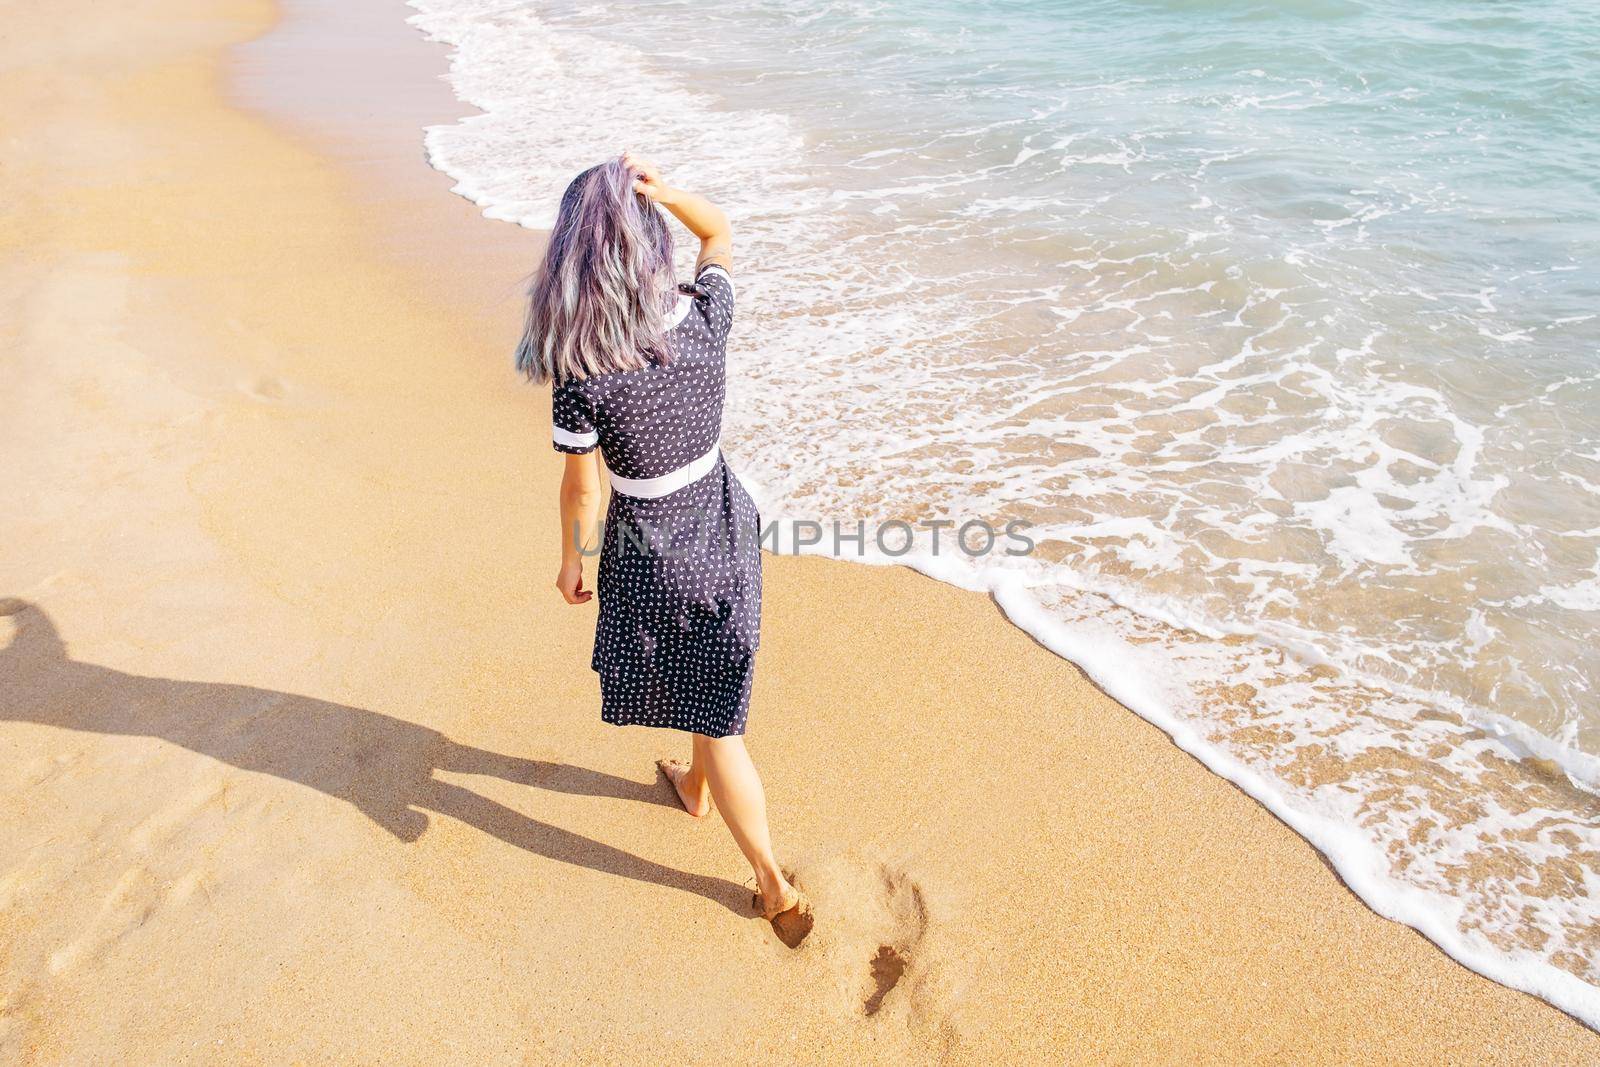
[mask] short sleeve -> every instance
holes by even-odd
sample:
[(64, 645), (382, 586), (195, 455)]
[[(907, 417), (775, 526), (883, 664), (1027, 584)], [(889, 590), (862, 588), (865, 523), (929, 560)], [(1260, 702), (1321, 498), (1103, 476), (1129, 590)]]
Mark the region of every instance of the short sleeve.
[(734, 310), (734, 289), (730, 273), (722, 265), (713, 263), (702, 267), (696, 278), (697, 285), (708, 294), (708, 298), (698, 302), (712, 332), (719, 340), (725, 338), (731, 329)]
[(598, 443), (598, 435), (593, 424), (592, 409), (588, 400), (570, 380), (554, 387), (552, 394), (552, 434), (554, 447), (558, 451), (571, 454), (583, 454), (593, 451)]

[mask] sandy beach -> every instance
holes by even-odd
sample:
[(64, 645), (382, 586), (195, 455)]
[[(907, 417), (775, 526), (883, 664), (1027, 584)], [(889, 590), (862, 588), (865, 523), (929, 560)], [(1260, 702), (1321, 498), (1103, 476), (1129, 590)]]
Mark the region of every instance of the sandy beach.
[(749, 744), (765, 776), (779, 853), (818, 908), (816, 933), (793, 952), (750, 912), (745, 863), (720, 826), (688, 820), (651, 764), (687, 748), (678, 736), (602, 726), (589, 658), (594, 607), (567, 608), (551, 587), (559, 547), (551, 514), (561, 462), (547, 442), (548, 398), (511, 372), (521, 282), (538, 250), (537, 235), (484, 219), (423, 162), (417, 130), (453, 115), (438, 51), (405, 27), (400, 3), (364, 2), (342, 22), (273, 29), (280, 12), (261, 0), (156, 0), (116, 7), (69, 0), (39, 8), (11, 4), (1, 45), (0, 346), (6, 400), (0, 447), (8, 503), (0, 523), (0, 1062), (71, 1063), (791, 1060), (838, 1062), (1596, 1062), (1600, 1038), (1564, 1013), (1459, 966), (1416, 932), (1372, 913), (1299, 836), (1012, 625), (991, 600), (900, 570), (772, 556)]

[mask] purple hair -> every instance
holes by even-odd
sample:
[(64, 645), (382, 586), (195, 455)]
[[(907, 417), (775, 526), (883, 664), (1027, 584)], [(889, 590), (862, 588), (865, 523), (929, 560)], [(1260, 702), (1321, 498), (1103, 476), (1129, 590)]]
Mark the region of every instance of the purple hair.
[(516, 353), (517, 368), (535, 382), (561, 382), (667, 362), (667, 319), (676, 299), (672, 235), (656, 205), (634, 190), (635, 173), (618, 157), (583, 171), (565, 189), (543, 260), (532, 282), (524, 331)]

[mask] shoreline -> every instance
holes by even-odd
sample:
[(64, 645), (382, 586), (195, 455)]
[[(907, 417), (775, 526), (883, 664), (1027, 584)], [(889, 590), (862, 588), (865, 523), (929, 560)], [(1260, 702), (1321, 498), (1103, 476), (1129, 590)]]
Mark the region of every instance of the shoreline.
[[(808, 948), (791, 955), (738, 913), (740, 861), (730, 842), (683, 825), (647, 768), (669, 738), (602, 727), (585, 655), (592, 620), (549, 604), (546, 513), (559, 464), (541, 436), (540, 398), (506, 370), (507, 304), (485, 304), (530, 238), (439, 191), (420, 155), (370, 158), (396, 184), (381, 189), (226, 102), (227, 42), (266, 29), (268, 6), (233, 2), (207, 23), (118, 14), (125, 41), (96, 40), (69, 71), (23, 67), (40, 109), (5, 125), (27, 148), (9, 176), (29, 254), (4, 265), (26, 327), (14, 342), (29, 404), (0, 442), (36, 511), (5, 518), (4, 593), (37, 606), (12, 612), (3, 742), (14, 754), (0, 836), (21, 859), (0, 872), (0, 901), (21, 920), (0, 946), (0, 1047), (41, 1063), (139, 1052), (151, 1059), (575, 1058), (655, 1059), (718, 1048), (733, 1059), (811, 1047), (840, 1060), (1152, 1057), (1471, 1059), (1532, 1062), (1595, 1055), (1600, 1039), (1551, 1007), (1465, 971), (1414, 932), (1377, 917), (1340, 885), (1310, 845), (1000, 617), (992, 602), (901, 569), (768, 557), (768, 616), (750, 743), (767, 777), (779, 844), (826, 915)], [(906, 967), (892, 988), (877, 988), (870, 961), (886, 946)], [(60, 152), (69, 134), (106, 144), (104, 156)], [(65, 4), (49, 40), (71, 43), (77, 9)], [(1007, 754), (1005, 775), (974, 764), (974, 754)], [(693, 979), (662, 982), (665, 960)]]

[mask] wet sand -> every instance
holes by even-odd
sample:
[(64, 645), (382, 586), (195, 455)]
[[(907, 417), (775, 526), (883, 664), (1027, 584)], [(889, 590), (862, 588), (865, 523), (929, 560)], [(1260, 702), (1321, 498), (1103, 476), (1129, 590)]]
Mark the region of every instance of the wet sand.
[[(6, 391), (0, 453), (9, 503), (0, 520), (0, 1035), (4, 1062), (365, 1062), (731, 1059), (1028, 1061), (1197, 1060), (1581, 1062), (1600, 1058), (1600, 1038), (1556, 1010), (1477, 976), (1354, 898), (1303, 840), (1005, 621), (990, 601), (898, 569), (769, 557), (765, 625), (749, 742), (766, 779), (780, 853), (819, 908), (816, 933), (793, 952), (748, 912), (747, 869), (720, 824), (685, 817), (652, 762), (687, 747), (677, 736), (602, 726), (588, 657), (594, 607), (566, 608), (551, 588), (558, 547), (551, 512), (560, 461), (547, 444), (548, 399), (509, 372), (519, 289), (538, 237), (476, 216), (404, 133), (452, 114), (439, 55), (397, 24), (405, 9), (373, 0), (347, 21), (237, 50), (272, 27), (275, 9), (256, 0), (156, 0), (128, 9), (69, 0), (15, 16), (0, 46), (6, 164), (0, 171), (0, 338)], [(375, 78), (418, 89), (351, 97)], [(394, 35), (361, 20), (393, 11)]]

